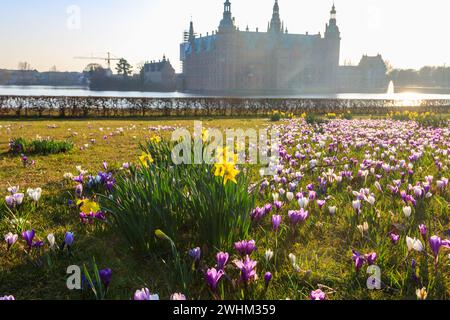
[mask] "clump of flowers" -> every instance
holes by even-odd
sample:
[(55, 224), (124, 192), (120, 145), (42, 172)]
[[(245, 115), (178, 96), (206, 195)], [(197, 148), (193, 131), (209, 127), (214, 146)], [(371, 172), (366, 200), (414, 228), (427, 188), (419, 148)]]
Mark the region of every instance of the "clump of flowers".
[(154, 161), (150, 153), (145, 153), (144, 151), (140, 157), (139, 156), (139, 161), (140, 163), (143, 167), (148, 168), (150, 164), (152, 164)]
[(11, 194), (5, 197), (5, 201), (8, 207), (12, 208), (18, 206), (19, 206), (23, 203), (24, 195), (23, 193), (19, 193), (19, 186), (13, 186), (15, 187), (10, 187), (6, 190)]
[(88, 199), (81, 199), (83, 200), (78, 200), (76, 204), (80, 211), (79, 215), (82, 223), (85, 224), (92, 224), (96, 221), (103, 221), (107, 220), (105, 215), (101, 210), (99, 204), (95, 202)]

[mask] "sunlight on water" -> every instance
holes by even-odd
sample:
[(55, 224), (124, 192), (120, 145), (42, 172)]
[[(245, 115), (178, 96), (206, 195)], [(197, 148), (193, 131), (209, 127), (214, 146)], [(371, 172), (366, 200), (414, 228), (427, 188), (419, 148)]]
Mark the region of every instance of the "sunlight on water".
[[(212, 95), (186, 93), (180, 92), (143, 92), (121, 91), (91, 91), (85, 88), (79, 87), (58, 87), (36, 86), (0, 86), (0, 96), (45, 96), (94, 97), (109, 97), (140, 98), (171, 98), (208, 97)], [(410, 105), (411, 102), (416, 103), (425, 100), (450, 100), (450, 94), (430, 94), (411, 92), (406, 93), (388, 93), (382, 94), (360, 93), (324, 94), (297, 94), (275, 95), (233, 95), (234, 97), (261, 98), (287, 98), (310, 99), (331, 99), (354, 100), (394, 100), (398, 101), (397, 105)]]

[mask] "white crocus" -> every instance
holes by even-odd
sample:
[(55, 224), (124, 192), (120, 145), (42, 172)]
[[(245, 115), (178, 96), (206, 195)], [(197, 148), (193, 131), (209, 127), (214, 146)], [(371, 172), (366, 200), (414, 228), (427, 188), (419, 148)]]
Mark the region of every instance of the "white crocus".
[(354, 210), (359, 211), (361, 208), (361, 202), (360, 200), (356, 200), (352, 202), (352, 207), (353, 205)]
[(369, 204), (373, 206), (375, 203), (375, 197), (373, 195), (369, 195), (366, 199), (366, 200)]
[(290, 255), (289, 253), (289, 257), (288, 255), (290, 261), (293, 266), (296, 265), (296, 257), (295, 255), (291, 253)]
[(337, 210), (337, 207), (336, 206), (333, 206), (328, 208), (329, 209), (329, 213), (333, 215), (335, 215)]
[(403, 212), (406, 218), (409, 218), (410, 217), (412, 212), (412, 208), (409, 206), (407, 206), (403, 208)]
[(265, 258), (268, 263), (273, 257), (274, 255), (274, 253), (271, 249), (267, 249), (269, 250), (266, 250), (265, 254)]
[(292, 192), (287, 192), (286, 194), (286, 198), (290, 203), (294, 198), (294, 193)]
[(308, 198), (304, 197), (303, 197), (299, 199), (298, 202), (298, 203), (300, 207), (301, 208), (305, 209), (308, 206), (309, 202)]
[(418, 252), (424, 251), (423, 250), (423, 245), (421, 241), (415, 238), (407, 237), (406, 236), (406, 241), (408, 249), (408, 251), (410, 251), (414, 250)]
[(56, 240), (54, 235), (55, 234), (51, 233), (47, 236), (47, 239), (49, 243), (51, 249), (53, 249), (55, 245)]
[(274, 193), (272, 194), (273, 200), (275, 202), (279, 200), (279, 193)]
[(366, 222), (365, 221), (362, 225), (358, 225), (357, 228), (360, 232), (363, 235), (368, 231), (369, 227), (368, 223)]
[(72, 173), (65, 173), (63, 176), (65, 180), (72, 180), (74, 176), (73, 175)]
[(42, 191), (42, 189), (40, 188), (33, 189), (29, 188), (27, 191), (27, 193), (28, 197), (32, 199), (33, 201), (38, 202), (41, 197)]
[(296, 272), (300, 272), (301, 270), (299, 266), (296, 261), (296, 257), (295, 255), (291, 253), (292, 254), (288, 254), (290, 255), (288, 256), (293, 268)]

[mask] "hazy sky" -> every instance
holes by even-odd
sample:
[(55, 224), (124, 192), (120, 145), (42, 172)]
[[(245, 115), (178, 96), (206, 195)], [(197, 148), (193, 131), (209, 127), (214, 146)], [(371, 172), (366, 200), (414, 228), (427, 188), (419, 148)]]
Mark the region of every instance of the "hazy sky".
[[(205, 34), (217, 29), (223, 10), (223, 0), (25, 0), (0, 0), (0, 68), (17, 68), (18, 61), (26, 61), (39, 70), (46, 71), (55, 65), (58, 70), (82, 70), (90, 61), (72, 59), (76, 56), (104, 55), (108, 50), (119, 57), (124, 57), (134, 65), (147, 60), (158, 60), (165, 53), (179, 70), (179, 43), (192, 15), (197, 33)], [(426, 65), (450, 65), (449, 17), (450, 13), (450, 0), (336, 0), (338, 23), (342, 33), (341, 54), (341, 64), (346, 60), (357, 63), (363, 53), (373, 55), (380, 53), (396, 67), (407, 68), (416, 68)], [(291, 33), (323, 33), (333, 0), (279, 0), (281, 16)], [(274, 0), (231, 0), (233, 14), (240, 29), (244, 30), (248, 24), (252, 31), (257, 27), (264, 32), (271, 16)]]

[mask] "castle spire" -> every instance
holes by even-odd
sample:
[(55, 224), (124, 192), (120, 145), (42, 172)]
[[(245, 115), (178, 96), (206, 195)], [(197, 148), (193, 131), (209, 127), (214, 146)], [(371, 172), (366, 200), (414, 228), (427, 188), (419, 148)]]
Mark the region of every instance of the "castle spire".
[(234, 23), (234, 19), (232, 18), (231, 7), (231, 3), (229, 0), (225, 0), (224, 7), (223, 18), (220, 23), (219, 30), (219, 32), (233, 31), (236, 29)]
[(194, 27), (193, 22), (191, 17), (189, 32), (189, 36), (188, 40), (189, 42), (193, 42), (195, 38)]
[(326, 26), (326, 30), (325, 35), (326, 38), (339, 38), (340, 40), (340, 33), (338, 25), (337, 27), (336, 12), (337, 14), (336, 8), (334, 2), (331, 10), (330, 13), (330, 18), (329, 22)]
[(279, 13), (279, 7), (278, 0), (275, 0), (275, 5), (274, 3), (272, 18), (270, 24), (270, 30), (271, 32), (280, 33), (282, 30), (281, 21)]
[(334, 2), (333, 3), (332, 10), (330, 12), (330, 20), (336, 20), (336, 12), (337, 14), (336, 8)]

